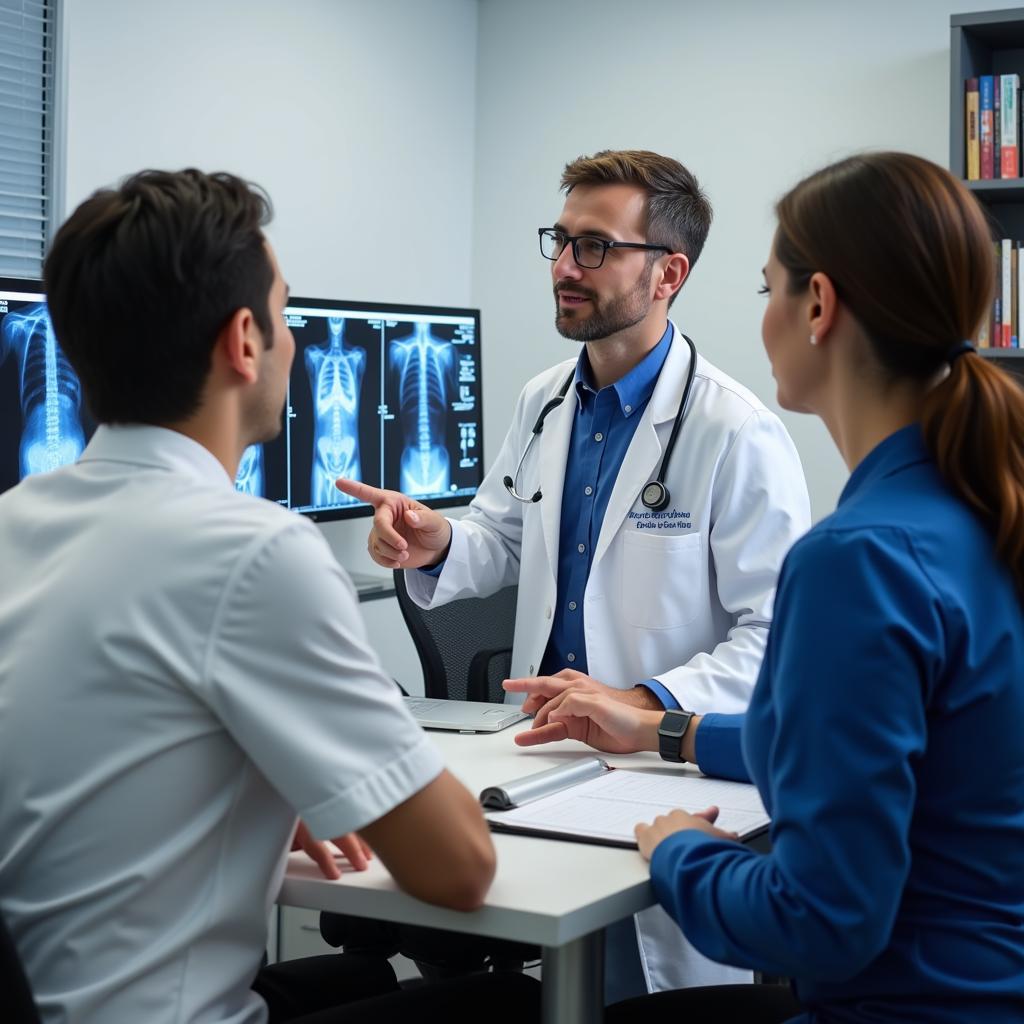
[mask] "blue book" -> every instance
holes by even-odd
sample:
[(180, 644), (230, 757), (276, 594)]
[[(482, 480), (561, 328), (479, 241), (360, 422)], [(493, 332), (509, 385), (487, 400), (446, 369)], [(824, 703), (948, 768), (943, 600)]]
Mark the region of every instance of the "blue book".
[(985, 75), (979, 77), (979, 88), (980, 98), (979, 102), (980, 122), (979, 130), (981, 161), (981, 179), (992, 179), (994, 175), (994, 81), (993, 75)]

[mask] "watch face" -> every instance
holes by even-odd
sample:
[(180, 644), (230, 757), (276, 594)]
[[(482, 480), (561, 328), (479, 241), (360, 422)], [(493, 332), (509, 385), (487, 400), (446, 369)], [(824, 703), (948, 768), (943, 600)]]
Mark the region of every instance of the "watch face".
[(674, 711), (667, 711), (658, 730), (659, 735), (676, 739), (681, 739), (685, 732), (691, 716), (685, 713)]

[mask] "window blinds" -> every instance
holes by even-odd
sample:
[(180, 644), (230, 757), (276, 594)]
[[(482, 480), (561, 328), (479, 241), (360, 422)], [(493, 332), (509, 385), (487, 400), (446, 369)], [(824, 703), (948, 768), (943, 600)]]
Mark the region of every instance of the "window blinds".
[(54, 108), (55, 0), (0, 0), (0, 276), (31, 278), (41, 277), (50, 207)]

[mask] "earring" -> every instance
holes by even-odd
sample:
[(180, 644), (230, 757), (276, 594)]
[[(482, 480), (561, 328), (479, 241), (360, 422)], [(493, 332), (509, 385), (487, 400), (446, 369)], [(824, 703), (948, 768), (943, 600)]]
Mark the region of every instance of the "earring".
[(816, 346), (818, 344), (818, 340), (815, 334), (810, 334), (809, 341), (812, 346)]

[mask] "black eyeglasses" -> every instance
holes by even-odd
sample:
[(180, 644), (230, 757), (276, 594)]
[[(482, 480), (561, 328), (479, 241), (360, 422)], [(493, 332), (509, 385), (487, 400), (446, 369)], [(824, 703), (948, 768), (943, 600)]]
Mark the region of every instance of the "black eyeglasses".
[(611, 241), (598, 237), (585, 235), (571, 236), (555, 228), (538, 228), (541, 254), (547, 259), (554, 261), (558, 259), (567, 245), (571, 243), (574, 260), (583, 269), (597, 269), (602, 265), (608, 250), (612, 248), (620, 248), (659, 251), (670, 253), (674, 250), (664, 245)]

